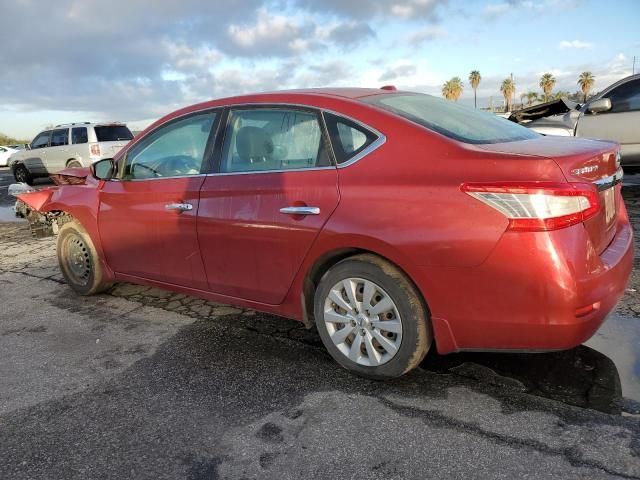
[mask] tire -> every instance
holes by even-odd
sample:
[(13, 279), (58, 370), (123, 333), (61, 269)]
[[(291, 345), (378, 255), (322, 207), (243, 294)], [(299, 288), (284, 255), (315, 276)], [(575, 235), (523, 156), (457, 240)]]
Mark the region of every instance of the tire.
[(77, 294), (85, 296), (103, 292), (112, 286), (111, 282), (106, 281), (100, 260), (91, 239), (79, 222), (72, 220), (61, 227), (58, 235), (57, 248), (57, 253), (60, 269), (66, 282)]
[[(380, 380), (398, 377), (412, 370), (423, 360), (432, 343), (432, 331), (428, 310), (420, 294), (407, 276), (396, 267), (375, 255), (365, 254), (348, 258), (338, 263), (326, 272), (320, 281), (314, 299), (314, 311), (316, 327), (327, 350), (342, 367), (360, 376)], [(347, 292), (347, 286), (351, 291), (351, 296)]]
[(71, 160), (67, 162), (66, 168), (81, 168), (82, 166), (81, 162), (77, 160)]
[(28, 185), (33, 185), (33, 177), (26, 167), (21, 164), (15, 167), (13, 172), (15, 180), (20, 183), (25, 183)]

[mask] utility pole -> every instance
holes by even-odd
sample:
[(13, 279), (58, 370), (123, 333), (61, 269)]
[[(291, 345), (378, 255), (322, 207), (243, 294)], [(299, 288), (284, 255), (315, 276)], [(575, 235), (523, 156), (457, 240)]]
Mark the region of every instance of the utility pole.
[(635, 74), (635, 69), (636, 57), (634, 54), (633, 59), (633, 63), (632, 74)]

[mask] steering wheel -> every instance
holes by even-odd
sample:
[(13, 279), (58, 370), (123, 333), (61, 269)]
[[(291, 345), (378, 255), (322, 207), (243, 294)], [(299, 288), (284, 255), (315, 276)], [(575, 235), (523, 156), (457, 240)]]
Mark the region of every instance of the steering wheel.
[(142, 163), (134, 163), (132, 166), (132, 173), (134, 178), (136, 178), (135, 171), (139, 169), (144, 169), (150, 172), (154, 177), (158, 177), (162, 176), (160, 172), (154, 168), (146, 164)]

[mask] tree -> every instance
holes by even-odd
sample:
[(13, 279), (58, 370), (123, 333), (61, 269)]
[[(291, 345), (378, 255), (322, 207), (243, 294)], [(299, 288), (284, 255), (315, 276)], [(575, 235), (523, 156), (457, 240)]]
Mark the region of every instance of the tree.
[(513, 95), (515, 91), (515, 84), (511, 78), (508, 78), (503, 81), (501, 85), (500, 90), (504, 97), (506, 102), (507, 107), (505, 111), (511, 111), (512, 107), (512, 101)]
[(533, 102), (534, 101), (538, 99), (538, 96), (536, 92), (530, 91), (526, 93), (527, 101), (528, 101), (528, 105), (531, 106)]
[(588, 94), (595, 82), (595, 78), (591, 72), (587, 71), (581, 73), (577, 82), (581, 89), (584, 96), (584, 102), (586, 102)]
[(551, 73), (546, 73), (541, 76), (539, 84), (540, 88), (544, 91), (544, 101), (547, 102), (550, 94), (556, 84), (556, 80)]
[(463, 85), (461, 79), (458, 77), (453, 77), (444, 84), (442, 88), (442, 95), (448, 100), (457, 101), (463, 91)]
[(479, 71), (475, 70), (474, 70), (470, 72), (469, 76), (469, 80), (470, 84), (474, 91), (474, 107), (477, 108), (477, 89), (479, 85), (481, 80), (481, 76)]
[(567, 98), (572, 94), (569, 92), (560, 90), (553, 95), (553, 98), (558, 99)]

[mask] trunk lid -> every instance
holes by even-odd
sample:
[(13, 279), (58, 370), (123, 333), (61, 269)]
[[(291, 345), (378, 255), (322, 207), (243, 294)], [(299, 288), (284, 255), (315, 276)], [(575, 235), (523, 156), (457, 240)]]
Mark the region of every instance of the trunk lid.
[(618, 156), (619, 145), (613, 142), (584, 139), (553, 137), (543, 137), (536, 139), (496, 144), (479, 145), (478, 147), (486, 151), (492, 151), (517, 155), (533, 156), (551, 159), (559, 166), (568, 182), (591, 183), (599, 190), (600, 210), (597, 215), (593, 216), (583, 223), (598, 254), (602, 253), (612, 241), (616, 231), (618, 212), (621, 200), (619, 183), (622, 177)]

